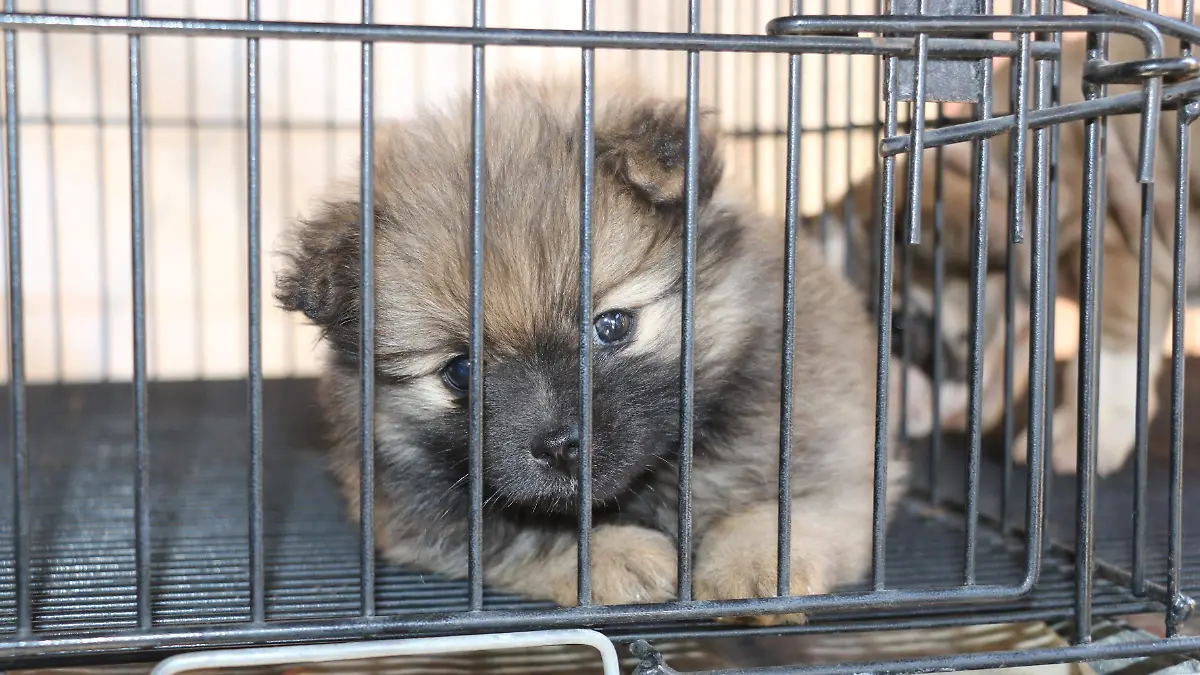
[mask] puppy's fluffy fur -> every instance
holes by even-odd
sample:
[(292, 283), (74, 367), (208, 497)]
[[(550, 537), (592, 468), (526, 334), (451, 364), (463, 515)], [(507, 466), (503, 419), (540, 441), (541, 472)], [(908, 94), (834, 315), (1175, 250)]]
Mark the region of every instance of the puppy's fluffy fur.
[[(576, 602), (576, 472), (536, 461), (530, 447), (546, 434), (573, 429), (577, 422), (580, 115), (577, 88), (510, 80), (490, 87), (487, 99), (484, 282), (484, 570), (488, 584), (570, 606)], [(685, 107), (680, 103), (630, 95), (597, 102), (594, 216), (594, 315), (620, 308), (635, 317), (632, 334), (619, 345), (594, 344), (592, 580), (596, 604), (667, 601), (675, 595)], [(443, 365), (468, 351), (470, 114), (465, 100), (445, 112), (430, 112), (378, 133), (376, 150), (377, 424), (376, 537), (383, 554), (392, 561), (459, 578), (467, 573), (467, 400), (444, 382)], [(727, 599), (776, 595), (783, 232), (725, 193), (715, 131), (706, 117), (700, 139), (696, 249), (695, 438), (692, 475), (696, 598)], [(816, 248), (802, 240), (798, 245), (792, 492), (791, 587), (794, 594), (816, 594), (861, 576), (870, 560), (876, 342), (852, 287), (824, 265)], [(357, 368), (359, 249), (357, 198), (332, 198), (298, 229), (288, 265), (278, 279), (277, 296), (285, 308), (302, 312), (323, 329), (333, 355), (323, 376), (323, 404), (331, 425), (335, 469), (354, 513), (358, 513)], [(908, 471), (901, 456), (888, 467), (893, 503)]]

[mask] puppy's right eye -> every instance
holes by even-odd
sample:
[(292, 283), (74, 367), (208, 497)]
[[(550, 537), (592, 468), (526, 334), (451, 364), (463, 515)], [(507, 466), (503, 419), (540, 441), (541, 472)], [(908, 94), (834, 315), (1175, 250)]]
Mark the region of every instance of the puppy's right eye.
[(443, 380), (447, 387), (459, 393), (466, 391), (469, 385), (470, 373), (470, 362), (466, 356), (459, 356), (452, 359), (445, 364), (442, 370), (442, 374)]

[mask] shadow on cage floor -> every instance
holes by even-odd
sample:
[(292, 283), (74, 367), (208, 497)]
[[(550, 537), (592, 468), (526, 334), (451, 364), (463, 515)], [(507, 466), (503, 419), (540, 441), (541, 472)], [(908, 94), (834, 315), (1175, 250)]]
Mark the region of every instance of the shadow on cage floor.
[[(131, 392), (128, 383), (30, 387), (29, 412), (34, 567), (32, 573), (35, 630), (80, 634), (136, 627), (133, 527), (133, 436)], [(245, 382), (156, 383), (149, 388), (149, 435), (152, 448), (152, 557), (153, 605), (156, 627), (169, 628), (248, 620), (249, 596), (248, 546), (246, 541), (248, 456)], [(270, 619), (342, 619), (357, 613), (357, 536), (343, 516), (342, 502), (324, 469), (313, 382), (305, 380), (267, 381), (264, 400), (267, 614)], [(949, 625), (1007, 621), (1053, 621), (1071, 616), (1075, 582), (1068, 549), (1049, 551), (1038, 591), (1023, 600), (991, 606), (987, 612), (940, 609), (822, 614), (797, 632)], [(892, 588), (939, 588), (961, 584), (964, 540), (961, 513), (950, 507), (933, 508), (916, 498), (909, 500), (889, 529), (887, 581)], [(380, 567), (377, 591), (380, 614), (403, 615), (466, 610), (466, 584), (389, 566)], [(1133, 480), (1128, 471), (1097, 484), (1096, 555), (1119, 566), (1129, 564)], [(979, 583), (1012, 584), (1023, 576), (1024, 543), (985, 524), (977, 546)], [(1161, 581), (1165, 574), (1165, 464), (1155, 452), (1146, 506), (1148, 577)], [(0, 634), (15, 627), (10, 501), (0, 503)], [(1100, 617), (1156, 611), (1154, 601), (1136, 597), (1119, 584), (1102, 577), (1096, 579), (1094, 607)], [(673, 623), (611, 627), (614, 637), (678, 638), (727, 634), (726, 624)], [(1058, 478), (1049, 486), (1052, 535), (1069, 544), (1074, 528), (1074, 481)], [(961, 498), (965, 462), (962, 442), (947, 438), (940, 476), (947, 498)], [(982, 470), (981, 512), (990, 519), (1000, 515), (1003, 470), (990, 452)], [(1185, 547), (1185, 588), (1200, 592), (1200, 546)], [(1009, 493), (1010, 523), (1022, 522), (1024, 473), (1015, 471)], [(507, 595), (489, 592), (484, 603), (489, 609), (546, 606)], [(1200, 528), (1200, 498), (1187, 499), (1184, 520), (1189, 538)], [(1189, 360), (1190, 401), (1200, 402), (1200, 360)], [(5, 454), (0, 461), (0, 494), (11, 494), (11, 458)], [(1152, 445), (1163, 446), (1166, 420), (1159, 418), (1152, 429)], [(1194, 430), (1184, 439), (1187, 447), (1197, 446)], [(927, 452), (917, 447), (917, 463), (927, 462)], [(1189, 457), (1188, 472), (1195, 472), (1197, 457)]]

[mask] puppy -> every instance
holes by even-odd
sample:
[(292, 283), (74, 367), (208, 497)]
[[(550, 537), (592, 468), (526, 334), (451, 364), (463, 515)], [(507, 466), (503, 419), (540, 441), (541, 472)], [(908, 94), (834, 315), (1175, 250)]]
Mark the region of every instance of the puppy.
[[(578, 89), (513, 79), (488, 87), (485, 142), (483, 549), (485, 581), (494, 587), (567, 605), (576, 604), (579, 220), (581, 132)], [(675, 598), (685, 149), (685, 105), (634, 94), (596, 101), (593, 238), (592, 585), (595, 604), (657, 603)], [(375, 201), (377, 315), (375, 539), (387, 560), (459, 579), (467, 575), (468, 338), (470, 107), (462, 100), (446, 112), (429, 112), (378, 134)], [(783, 229), (751, 212), (726, 189), (715, 131), (707, 115), (699, 141), (695, 252), (695, 404), (692, 472), (695, 598), (711, 600), (776, 596), (777, 502), (783, 290)], [(875, 338), (851, 286), (822, 265), (819, 250), (805, 240), (797, 244), (795, 363), (791, 466), (792, 522), (790, 587), (793, 594), (818, 594), (859, 577), (870, 564), (875, 392)], [(277, 299), (321, 327), (332, 354), (322, 380), (322, 402), (332, 428), (333, 466), (355, 515), (359, 492), (358, 418), (359, 206), (354, 196), (332, 198), (296, 231), (287, 266), (278, 277)], [(899, 494), (908, 468), (898, 454), (889, 465), (889, 507)], [(762, 621), (802, 621), (796, 614)]]
[[(919, 245), (907, 244), (906, 209), (907, 162), (897, 157), (892, 302), (892, 366), (898, 369), (903, 353), (908, 355), (909, 398), (906, 413), (910, 435), (916, 438), (931, 432), (934, 347), (939, 341), (943, 367), (939, 383), (941, 428), (964, 432), (968, 425), (971, 277), (973, 246), (971, 151), (968, 144), (959, 144), (925, 152), (921, 210), (922, 235)], [(993, 161), (988, 202), (988, 250), (983, 259), (985, 299), (982, 330), (981, 427), (988, 432), (1003, 421), (1003, 380), (1005, 332), (1004, 299), (1008, 228), (1007, 199), (1002, 165)], [(867, 307), (876, 291), (878, 236), (874, 229), (879, 207), (873, 176), (868, 176), (827, 207), (828, 225), (821, 237), (826, 257), (860, 289)], [(1023, 388), (1027, 380), (1029, 291), (1026, 272), (1014, 278), (1014, 390)], [(935, 247), (934, 220), (942, 218), (942, 270), (940, 332), (935, 332)], [(1029, 270), (1028, 245), (1014, 247), (1016, 270)], [(819, 219), (805, 220), (806, 231), (817, 237)], [(909, 288), (905, 294), (902, 261), (907, 257)], [(942, 204), (936, 200), (939, 166), (942, 176)]]
[[(1102, 214), (1104, 218), (1099, 316), (1097, 474), (1113, 474), (1125, 464), (1135, 445), (1138, 301), (1142, 186), (1136, 180), (1140, 116), (1122, 115), (1109, 118)], [(928, 318), (932, 297), (933, 248), (931, 227), (935, 206), (936, 149), (926, 150), (922, 200), (923, 236), (920, 246), (906, 248), (914, 267), (911, 294), (919, 320), (903, 336), (923, 346), (941, 340), (948, 374), (942, 387), (943, 418), (948, 428), (965, 427), (966, 381), (953, 373), (964, 373), (968, 355), (969, 259), (972, 243), (970, 146), (962, 143), (944, 148), (943, 196), (945, 275), (942, 332), (935, 337)], [(992, 430), (1003, 420), (1004, 260), (1009, 235), (1008, 176), (1009, 136), (1005, 134), (991, 138), (986, 293), (984, 315), (983, 429)], [(1158, 407), (1156, 380), (1162, 370), (1170, 321), (1177, 150), (1174, 112), (1164, 112), (1157, 135), (1154, 200), (1152, 204), (1148, 413), (1152, 418)], [(1057, 219), (1057, 290), (1061, 297), (1079, 299), (1082, 247), (1084, 123), (1072, 122), (1060, 128), (1059, 183)], [(1053, 437), (1047, 450), (1056, 473), (1075, 473), (1077, 460), (1078, 354), (1068, 360), (1060, 402), (1053, 412)], [(1014, 390), (1019, 397), (1027, 387), (1029, 345), (1029, 242), (1016, 245)], [(852, 268), (870, 264), (872, 211), (870, 177), (829, 210), (836, 216), (850, 211)], [(1064, 43), (1061, 75), (1063, 103), (1082, 101), (1086, 48), (1082, 39)], [(1194, 230), (1200, 219), (1200, 143), (1190, 145), (1188, 223), (1189, 256), (1200, 238)], [(1137, 38), (1116, 34), (1110, 37), (1109, 62), (1124, 62), (1144, 59), (1144, 50)], [(1011, 63), (1001, 62), (993, 77), (994, 92), (1008, 92)], [(1019, 434), (1012, 449), (1017, 462), (1026, 462), (1027, 434)], [(1060, 315), (1055, 332), (1078, 332), (1078, 324)], [(1008, 96), (995, 96), (997, 115), (1008, 114)], [(1166, 56), (1179, 55), (1179, 40), (1166, 37)], [(857, 271), (856, 284), (868, 292), (869, 272)], [(1137, 90), (1135, 85), (1112, 85), (1110, 96)], [(1027, 163), (1027, 191), (1033, 171), (1031, 143)], [(897, 218), (897, 254), (905, 246)], [(900, 285), (896, 283), (892, 307), (900, 308)], [(1189, 266), (1189, 286), (1197, 281), (1196, 266)], [(834, 241), (830, 251), (841, 261), (840, 242)], [(898, 185), (903, 185), (904, 162), (898, 162)], [(899, 190), (897, 214), (903, 213), (903, 190)], [(1032, 194), (1027, 192), (1027, 207), (1032, 212)], [(837, 226), (829, 230), (845, 239)], [(1032, 214), (1025, 214), (1028, 233)]]
[[(1105, 154), (1106, 170), (1101, 187), (1105, 201), (1100, 210), (1104, 220), (1101, 242), (1097, 407), (1096, 472), (1103, 477), (1123, 468), (1135, 446), (1138, 302), (1142, 188), (1137, 179), (1140, 115), (1123, 115), (1109, 118)], [(1148, 419), (1158, 411), (1157, 380), (1162, 371), (1171, 318), (1178, 149), (1175, 113), (1164, 110), (1156, 136), (1154, 199), (1151, 204), (1149, 306)], [(1082, 121), (1063, 126), (1061, 133), (1058, 263), (1059, 292), (1067, 297), (1080, 298), (1081, 278), (1085, 128)], [(1077, 466), (1079, 356), (1075, 353), (1067, 364), (1062, 403), (1055, 409), (1051, 457), (1056, 472), (1075, 473)], [(1189, 184), (1189, 200), (1184, 205), (1189, 248), (1184, 257), (1194, 256), (1200, 212), (1200, 148), (1193, 137), (1190, 149), (1189, 174), (1182, 178)], [(1063, 46), (1062, 99), (1067, 103), (1083, 99), (1082, 75), (1086, 57), (1085, 42), (1079, 39)], [(1138, 38), (1113, 33), (1110, 38), (1108, 60), (1115, 63), (1146, 58)], [(1180, 40), (1164, 35), (1166, 58), (1181, 55)], [(1110, 85), (1108, 95), (1137, 91), (1137, 85)], [(1022, 435), (1013, 451), (1018, 460), (1024, 459), (1026, 437)], [(997, 86), (1008, 87), (1008, 69), (998, 71)], [(1077, 331), (1078, 325), (1062, 325), (1055, 329)], [(1190, 265), (1190, 283), (1196, 280), (1195, 267)]]

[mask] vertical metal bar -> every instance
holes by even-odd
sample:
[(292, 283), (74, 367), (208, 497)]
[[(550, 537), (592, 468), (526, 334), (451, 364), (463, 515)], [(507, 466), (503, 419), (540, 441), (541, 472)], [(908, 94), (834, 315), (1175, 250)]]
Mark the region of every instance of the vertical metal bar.
[[(1048, 171), (1047, 222), (1048, 233), (1047, 252), (1047, 272), (1046, 343), (1052, 351), (1055, 344), (1058, 259), (1058, 235), (1059, 173), (1056, 161), (1051, 161)], [(1042, 530), (1048, 531), (1051, 512), (1051, 491), (1053, 484), (1052, 462), (1047, 459), (1043, 464), (1043, 491)], [(1061, 60), (1055, 59), (1050, 62), (1051, 77), (1050, 94), (1050, 106), (1058, 105), (1061, 100)], [(1046, 406), (1053, 410), (1056, 404), (1055, 361), (1052, 360), (1046, 370), (1044, 385)], [(1049, 453), (1053, 447), (1054, 414), (1047, 414), (1044, 419), (1042, 447)], [(1055, 125), (1049, 129), (1049, 152), (1052, 159), (1060, 156), (1061, 126)], [(1053, 15), (1063, 15), (1063, 0), (1051, 0), (1051, 10)], [(1061, 48), (1064, 34), (1060, 31), (1052, 33), (1053, 42)], [(1042, 541), (1047, 548), (1051, 544), (1048, 536)]]
[[(1100, 313), (1103, 307), (1104, 287), (1102, 281), (1104, 277), (1104, 231), (1108, 209), (1103, 205), (1107, 205), (1107, 187), (1106, 183), (1107, 169), (1106, 153), (1108, 136), (1108, 116), (1102, 116), (1099, 121), (1099, 141), (1097, 162), (1098, 170), (1098, 182), (1095, 196), (1097, 207), (1096, 215), (1097, 247), (1096, 251), (1095, 272), (1097, 281), (1095, 289), (1096, 296), (1095, 303), (1097, 317), (1092, 326), (1097, 352), (1100, 348)], [(1157, 129), (1157, 113), (1154, 106), (1144, 105), (1145, 112), (1142, 116), (1141, 139), (1151, 138), (1150, 148), (1152, 153), (1154, 147), (1153, 140), (1154, 133)], [(1093, 363), (1092, 386), (1095, 397), (1099, 396), (1100, 386), (1099, 358)], [(1099, 428), (1099, 414), (1092, 414), (1092, 439), (1098, 438)], [(1107, 58), (1108, 34), (1103, 34), (1100, 38), (1101, 58)], [(1108, 85), (1100, 85), (1098, 91), (1099, 98), (1107, 97)], [(1152, 78), (1147, 87), (1156, 87), (1160, 80)], [(1146, 122), (1153, 122), (1152, 130), (1147, 132)], [(1098, 409), (1098, 398), (1096, 404)]]
[[(92, 65), (94, 114), (91, 122), (96, 133), (96, 177), (98, 233), (100, 244), (98, 248), (98, 287), (100, 291), (100, 330), (97, 338), (99, 343), (101, 379), (107, 381), (111, 376), (111, 339), (108, 262), (107, 255), (107, 170), (105, 164), (107, 153), (105, 134), (103, 100), (103, 76), (101, 42), (100, 36), (96, 35), (92, 37)], [(91, 11), (98, 15), (100, 8), (99, 0), (91, 2)]]
[[(788, 82), (785, 212), (785, 275), (783, 317), (783, 336), (781, 376), (781, 398), (778, 499), (778, 595), (785, 596), (790, 594), (791, 493), (790, 489), (791, 441), (794, 388), (796, 272), (796, 248), (799, 217), (799, 172), (801, 105), (800, 73), (801, 65), (799, 55), (792, 53), (789, 57)], [(792, 0), (793, 14), (800, 14), (800, 0)]]
[[(917, 36), (916, 49), (916, 61), (914, 73), (914, 96), (911, 109), (910, 150), (908, 173), (907, 200), (907, 244), (912, 245), (919, 244), (920, 232), (921, 198), (924, 153), (923, 142), (925, 127), (925, 103), (926, 97), (925, 86), (928, 57), (928, 33), (922, 33)], [(923, 15), (927, 12), (926, 0), (918, 0), (918, 14)]]
[[(1003, 399), (1004, 413), (1004, 462), (1002, 472), (1001, 507), (1001, 527), (1007, 531), (1010, 525), (1010, 498), (1013, 473), (1014, 408), (1015, 340), (1015, 247), (1024, 240), (1026, 172), (1026, 151), (1028, 135), (1028, 123), (1031, 34), (1026, 32), (1019, 35), (1020, 51), (1014, 76), (1010, 76), (1010, 107), (1017, 125), (1010, 133), (1010, 160), (1008, 206), (1010, 237), (1006, 247), (1004, 383)], [(1018, 10), (1021, 16), (1029, 16), (1031, 9), (1029, 0), (1020, 0)]]
[[(1148, 431), (1147, 427), (1149, 386), (1149, 335), (1150, 272), (1152, 240), (1154, 187), (1152, 183), (1143, 183), (1139, 240), (1138, 309), (1137, 348), (1137, 374), (1135, 408), (1135, 444), (1132, 557), (1131, 574), (1131, 589), (1135, 595), (1145, 595), (1145, 517), (1148, 464)], [(1148, 0), (1147, 10), (1158, 13), (1158, 0)]]
[[(375, 605), (374, 479), (375, 457), (374, 413), (375, 403), (375, 338), (374, 229), (374, 59), (373, 42), (363, 41), (361, 48), (360, 192), (360, 411), (360, 523), (361, 527), (360, 574), (361, 616), (367, 617), (375, 616)], [(362, 0), (362, 24), (372, 24), (373, 0)]]
[[(854, 142), (855, 125), (853, 111), (855, 110), (854, 103), (854, 88), (846, 85), (846, 111), (847, 109), (845, 146), (846, 156), (846, 187), (847, 191), (852, 189), (854, 182), (853, 172)], [(842, 222), (843, 226), (843, 269), (845, 273), (849, 274), (852, 264), (854, 247), (852, 243), (852, 237), (853, 199), (846, 198), (843, 204)], [(852, 76), (855, 61), (852, 55), (846, 54), (847, 77)]]
[[(1028, 463), (1028, 481), (1026, 511), (1026, 580), (1034, 584), (1039, 576), (1043, 549), (1044, 474), (1045, 454), (1044, 422), (1047, 416), (1048, 402), (1045, 385), (1048, 370), (1052, 370), (1052, 348), (1047, 341), (1047, 305), (1054, 302), (1047, 292), (1048, 258), (1052, 251), (1047, 252), (1049, 211), (1049, 173), (1053, 156), (1050, 151), (1048, 129), (1040, 128), (1034, 133), (1033, 144), (1034, 161), (1033, 184), (1034, 204), (1030, 278), (1030, 344), (1028, 369), (1028, 426), (1026, 454)], [(1051, 73), (1047, 61), (1037, 62), (1034, 77), (1035, 99), (1032, 104), (1041, 110), (1050, 104)], [(1039, 0), (1038, 14), (1046, 14), (1049, 9), (1049, 0)], [(1026, 14), (1030, 9), (1027, 0), (1022, 0), (1022, 8)], [(1009, 240), (1009, 251), (1017, 244)], [(1018, 94), (1018, 101), (1029, 100)]]
[[(49, 222), (50, 256), (50, 292), (52, 307), (51, 335), (55, 380), (61, 382), (64, 376), (63, 301), (60, 274), (60, 225), (58, 203), (56, 147), (56, 129), (53, 90), (51, 80), (52, 64), (50, 43), (53, 34), (45, 31), (42, 35), (42, 82), (46, 116), (46, 124), (47, 214)], [(43, 13), (49, 13), (48, 0), (43, 0), (41, 6)]]
[[(592, 269), (592, 228), (595, 168), (595, 49), (585, 48), (582, 52), (582, 88), (581, 119), (583, 142), (581, 158), (580, 245), (579, 340), (579, 501), (578, 580), (578, 603), (582, 606), (591, 603), (590, 558), (590, 537), (592, 522), (591, 445), (592, 415)], [(583, 31), (595, 31), (595, 0), (582, 0)]]
[[(1101, 240), (1099, 208), (1101, 172), (1100, 165), (1101, 128), (1099, 118), (1085, 119), (1085, 130), (1082, 220), (1082, 255), (1080, 271), (1080, 302), (1078, 410), (1078, 472), (1076, 555), (1075, 567), (1076, 577), (1075, 615), (1077, 643), (1091, 642), (1092, 578), (1094, 569), (1093, 552), (1095, 444), (1095, 428), (1093, 422), (1095, 410), (1096, 351), (1099, 273), (1097, 262)], [(1104, 38), (1094, 33), (1087, 35), (1088, 60), (1104, 58)], [(1101, 96), (1100, 87), (1084, 83), (1085, 99), (1092, 100)]]
[[(879, 247), (876, 312), (878, 339), (873, 511), (872, 582), (874, 590), (883, 590), (885, 585), (887, 469), (888, 459), (888, 388), (891, 345), (891, 297), (895, 212), (895, 156), (889, 156), (884, 161), (881, 185), (882, 199), (878, 237)], [(886, 76), (884, 85), (885, 111), (884, 134), (888, 137), (896, 135), (898, 101), (897, 78), (898, 62), (896, 57), (885, 57)], [(893, 12), (892, 1), (888, 1), (888, 12)]]
[[(131, 236), (132, 262), (134, 435), (136, 454), (135, 523), (138, 626), (147, 629), (151, 624), (150, 459), (147, 424), (147, 375), (145, 230), (144, 213), (144, 155), (142, 97), (142, 61), (141, 36), (133, 33), (129, 38), (130, 108)], [(132, 17), (140, 16), (141, 0), (128, 0), (128, 14)]]
[[(482, 525), (483, 415), (483, 330), (484, 214), (485, 204), (484, 185), (485, 163), (484, 150), (485, 82), (484, 78), (485, 54), (483, 45), (474, 45), (472, 49), (472, 134), (470, 207), (471, 221), (470, 249), (470, 292), (471, 312), (469, 334), (469, 352), (470, 374), (468, 408), (469, 430), (469, 452), (468, 461), (470, 501), (469, 508), (469, 606), (471, 610), (482, 610), (483, 594)], [(485, 25), (485, 0), (474, 0), (473, 15), (473, 26), (480, 29)]]
[[(832, 107), (833, 98), (830, 94), (830, 54), (823, 54), (821, 58), (822, 71), (821, 88), (822, 111), (821, 126), (821, 161), (827, 168), (830, 164), (830, 143)], [(829, 193), (828, 187), (830, 171), (820, 171), (820, 191), (821, 211), (819, 223), (819, 230), (822, 247), (826, 245), (828, 238), (828, 229), (829, 215), (827, 202)], [(829, 0), (822, 0), (821, 15), (829, 15)], [(793, 13), (799, 14), (801, 10), (797, 3), (793, 3)], [(845, 248), (849, 248), (849, 240), (845, 240)]]
[[(261, 247), (261, 129), (259, 89), (259, 38), (248, 38), (247, 43), (247, 195), (248, 308), (249, 346), (248, 362), (250, 421), (250, 522), (249, 527), (250, 561), (250, 613), (252, 621), (261, 622), (265, 619), (264, 600), (263, 516), (263, 482), (262, 467), (263, 438), (262, 417), (263, 407)], [(247, 20), (259, 21), (258, 0), (247, 0)]]
[[(16, 60), (16, 36), (14, 31), (4, 31), (5, 46), (5, 116), (7, 229), (8, 303), (10, 391), (10, 440), (14, 458), (13, 468), (14, 478), (13, 502), (17, 632), (26, 635), (32, 629), (30, 536), (31, 520), (29, 510), (29, 463), (27, 437), (26, 384), (25, 380), (22, 251), (20, 205), (18, 71)], [(5, 0), (4, 10), (10, 13), (15, 11), (15, 0)]]
[[(1181, 593), (1183, 549), (1183, 486), (1185, 350), (1185, 339), (1187, 291), (1187, 239), (1189, 184), (1188, 186), (1190, 141), (1189, 126), (1200, 114), (1200, 103), (1192, 101), (1177, 112), (1177, 141), (1178, 161), (1177, 168), (1174, 253), (1172, 355), (1170, 439), (1168, 535), (1167, 558), (1167, 586), (1169, 603), (1164, 629), (1168, 637), (1179, 636), (1181, 624), (1187, 617), (1188, 608)], [(1183, 0), (1182, 20), (1192, 24), (1194, 8), (1193, 0)], [(1190, 56), (1192, 52), (1191, 44), (1181, 43), (1182, 55)]]
[[(789, 84), (803, 93), (804, 69), (804, 58), (803, 54), (797, 54), (797, 74), (794, 86), (790, 82), (790, 66), (791, 60), (789, 56)], [(797, 148), (802, 149), (805, 135), (803, 124), (803, 107), (797, 111)], [(792, 0), (791, 9), (795, 15), (802, 15), (804, 11), (804, 0)], [(798, 164), (796, 168), (795, 182), (797, 186), (803, 185), (804, 168), (802, 164)], [(754, 129), (755, 138), (761, 138), (764, 134), (760, 126), (760, 119), (756, 109)], [(826, 224), (822, 221), (819, 227), (822, 247), (826, 241)], [(798, 215), (800, 212), (800, 192), (797, 196)], [(755, 73), (756, 80), (760, 78), (760, 69), (756, 68)], [(826, 218), (824, 204), (822, 204), (822, 218)], [(822, 191), (822, 200), (825, 199), (826, 192)], [(779, 3), (775, 3), (775, 7), (779, 7)], [(823, 124), (827, 124), (827, 120), (823, 120)], [(754, 177), (757, 185), (758, 177)], [(823, 154), (823, 158), (828, 156)]]
[[(925, 87), (928, 63), (928, 34), (917, 35), (914, 77), (914, 96), (910, 111), (910, 146), (907, 193), (907, 227), (906, 246), (901, 247), (902, 319), (903, 330), (908, 330), (911, 323), (911, 253), (909, 246), (919, 244), (921, 219), (922, 181), (924, 157), (923, 138), (926, 124), (925, 113)], [(909, 379), (907, 373), (911, 360), (911, 339), (906, 339), (902, 344), (901, 401), (900, 436), (903, 443), (909, 442), (908, 414), (910, 403)], [(926, 0), (918, 0), (917, 15), (925, 15), (928, 9)], [(934, 335), (934, 341), (940, 341), (940, 336)]]
[[(989, 166), (990, 144), (986, 141), (975, 141), (973, 149), (974, 167), (972, 216), (974, 223), (974, 235), (971, 259), (971, 296), (969, 306), (971, 322), (969, 329), (970, 349), (968, 419), (970, 451), (967, 474), (964, 567), (964, 584), (975, 585), (976, 547), (978, 524), (980, 471), (982, 446), (981, 415), (983, 374), (982, 367), (983, 343), (983, 318), (985, 313), (986, 265), (988, 231), (989, 181)], [(982, 76), (981, 98), (977, 104), (977, 118), (986, 120), (992, 116), (992, 70), (990, 58), (981, 61)], [(992, 14), (992, 0), (980, 0), (981, 13)]]
[[(911, 251), (909, 246), (917, 243), (920, 232), (920, 183), (924, 154), (923, 150), (925, 83), (927, 68), (927, 35), (919, 35), (917, 39), (917, 56), (914, 74), (914, 98), (910, 110), (910, 139), (912, 143), (909, 156), (907, 196), (908, 206), (905, 218), (907, 225), (906, 245), (901, 246), (899, 250), (901, 273), (901, 314), (902, 330), (908, 331), (911, 324)], [(908, 414), (910, 403), (910, 393), (907, 372), (911, 362), (911, 339), (906, 339), (901, 344), (900, 409), (899, 435), (902, 443), (909, 443)], [(918, 0), (917, 15), (924, 15), (927, 10), (926, 0)]]
[[(1019, 35), (1020, 50), (1017, 63), (1016, 78), (1010, 78), (1013, 99), (1012, 108), (1016, 125), (1010, 132), (1010, 182), (1009, 205), (1010, 243), (1022, 243), (1024, 235), (1026, 156), (1028, 133), (1029, 84), (1031, 60), (1031, 33), (1024, 32)], [(1023, 16), (1029, 16), (1031, 7), (1029, 0), (1019, 0), (1019, 13)]]
[[(692, 599), (692, 517), (690, 479), (694, 433), (694, 336), (695, 250), (699, 148), (699, 51), (687, 51), (685, 206), (683, 245), (683, 285), (681, 338), (681, 386), (678, 527), (678, 598), (683, 601)], [(700, 31), (700, 13), (699, 0), (689, 0), (688, 15), (688, 32), (694, 34)]]
[[(885, 58), (881, 67), (874, 68), (872, 92), (884, 93), (882, 97), (878, 95), (873, 96), (874, 100), (872, 123), (873, 137), (871, 146), (877, 150), (872, 153), (873, 164), (872, 169), (872, 198), (870, 203), (883, 205), (881, 164), (881, 157), (878, 149), (885, 123), (881, 116), (884, 104), (880, 99), (888, 96), (882, 89), (885, 83), (882, 73), (889, 68), (890, 58)], [(874, 311), (879, 311), (880, 304), (879, 289), (883, 288), (875, 276), (882, 267), (882, 251), (878, 243), (882, 238), (881, 230), (883, 226), (881, 219), (885, 212), (882, 208), (872, 210), (872, 228), (879, 236), (872, 239), (871, 280), (872, 295), (871, 306)], [(885, 0), (875, 0), (875, 14), (880, 16), (884, 12)], [(893, 11), (893, 1), (888, 0), (887, 7), (889, 12)]]
[(932, 418), (929, 473), (930, 499), (936, 505), (942, 500), (940, 475), (942, 454), (941, 387), (944, 377), (944, 358), (942, 349), (943, 301), (943, 292), (945, 276), (945, 256), (943, 239), (944, 227), (944, 181), (945, 167), (944, 146), (939, 146), (935, 151), (935, 207), (933, 219), (934, 255), (932, 311), (933, 332), (932, 349)]

